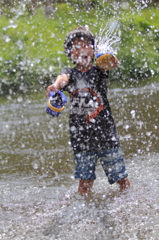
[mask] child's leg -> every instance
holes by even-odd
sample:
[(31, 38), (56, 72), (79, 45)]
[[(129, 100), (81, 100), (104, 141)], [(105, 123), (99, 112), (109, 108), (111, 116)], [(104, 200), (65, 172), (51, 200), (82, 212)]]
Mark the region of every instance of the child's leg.
[(121, 148), (113, 148), (115, 149), (110, 149), (102, 152), (101, 157), (101, 163), (104, 170), (108, 179), (109, 183), (112, 184), (116, 182), (119, 184), (120, 190), (121, 191), (122, 191), (130, 187), (130, 183), (127, 177), (128, 175), (125, 166), (123, 155)]
[(94, 182), (94, 180), (90, 180), (80, 179), (79, 183), (78, 192), (82, 195), (84, 195), (90, 193)]
[(121, 191), (123, 191), (129, 188), (130, 186), (130, 182), (128, 178), (126, 177), (124, 178), (123, 178), (116, 182), (119, 184), (120, 190)]
[(92, 188), (94, 180), (96, 179), (95, 171), (97, 159), (97, 154), (93, 152), (82, 152), (75, 154), (75, 165), (76, 165), (74, 177), (80, 179), (79, 183), (78, 192), (82, 195), (84, 195), (90, 192)]

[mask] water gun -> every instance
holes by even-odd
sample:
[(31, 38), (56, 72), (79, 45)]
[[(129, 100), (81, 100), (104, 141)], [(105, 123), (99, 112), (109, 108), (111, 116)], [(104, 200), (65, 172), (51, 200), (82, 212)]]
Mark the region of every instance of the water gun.
[(60, 114), (64, 109), (67, 102), (67, 98), (66, 97), (61, 91), (56, 91), (58, 92), (51, 91), (48, 98), (48, 103), (47, 101), (48, 107), (46, 109), (46, 113), (47, 113), (54, 117), (58, 117)]
[(115, 56), (111, 53), (100, 53), (96, 54), (96, 64), (99, 68), (104, 70), (106, 71), (110, 69), (111, 69), (114, 64), (114, 58)]

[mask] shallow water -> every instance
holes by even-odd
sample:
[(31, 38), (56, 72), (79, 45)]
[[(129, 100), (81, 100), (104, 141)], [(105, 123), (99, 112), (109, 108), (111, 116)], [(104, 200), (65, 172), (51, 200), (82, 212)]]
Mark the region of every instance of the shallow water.
[(158, 121), (159, 111), (159, 84), (154, 84), (143, 87), (131, 89), (114, 89), (109, 91), (109, 97), (125, 156), (126, 165), (132, 185), (130, 190), (124, 193), (119, 193), (117, 185), (109, 185), (100, 165), (97, 168), (97, 178), (94, 185), (93, 192), (89, 197), (82, 197), (77, 194), (78, 181), (73, 179), (73, 173), (74, 169), (73, 158), (69, 140), (68, 119), (68, 108), (63, 112), (59, 118), (54, 118), (45, 113), (46, 101), (45, 97), (41, 96), (36, 100), (32, 96), (18, 97), (13, 99), (9, 99), (4, 103), (0, 105), (0, 111), (1, 125), (0, 129), (1, 141), (0, 170), (0, 239), (13, 240), (25, 239), (50, 240), (55, 239), (59, 240), (72, 239), (83, 240), (88, 239), (103, 240), (122, 239), (120, 240), (133, 239), (151, 239), (155, 240), (159, 239), (159, 168), (158, 160), (159, 158), (159, 135), (158, 131), (159, 125)]

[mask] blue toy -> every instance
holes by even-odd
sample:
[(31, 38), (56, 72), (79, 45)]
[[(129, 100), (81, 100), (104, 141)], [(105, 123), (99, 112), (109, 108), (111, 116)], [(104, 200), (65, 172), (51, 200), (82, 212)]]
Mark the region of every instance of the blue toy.
[(113, 57), (114, 57), (113, 53), (109, 52), (105, 52), (107, 53), (97, 53), (96, 55), (96, 59), (103, 55), (108, 54), (112, 56)]
[(67, 98), (66, 97), (61, 91), (56, 91), (58, 92), (51, 91), (49, 95), (48, 102), (48, 107), (46, 108), (46, 112), (52, 116), (54, 117), (58, 117), (60, 115), (61, 111), (63, 111), (67, 102)]

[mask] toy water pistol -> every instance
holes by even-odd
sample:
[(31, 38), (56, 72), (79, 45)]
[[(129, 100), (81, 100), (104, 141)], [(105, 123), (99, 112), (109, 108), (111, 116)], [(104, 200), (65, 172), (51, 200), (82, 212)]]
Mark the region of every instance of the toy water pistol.
[(47, 113), (54, 117), (58, 117), (60, 114), (64, 109), (67, 102), (67, 98), (66, 97), (61, 91), (56, 91), (58, 92), (51, 91), (48, 98), (48, 103), (47, 101), (48, 107), (46, 109), (46, 113)]
[(114, 58), (115, 56), (111, 53), (100, 53), (96, 54), (96, 64), (99, 68), (104, 70), (106, 71), (110, 69), (111, 69), (114, 64)]

